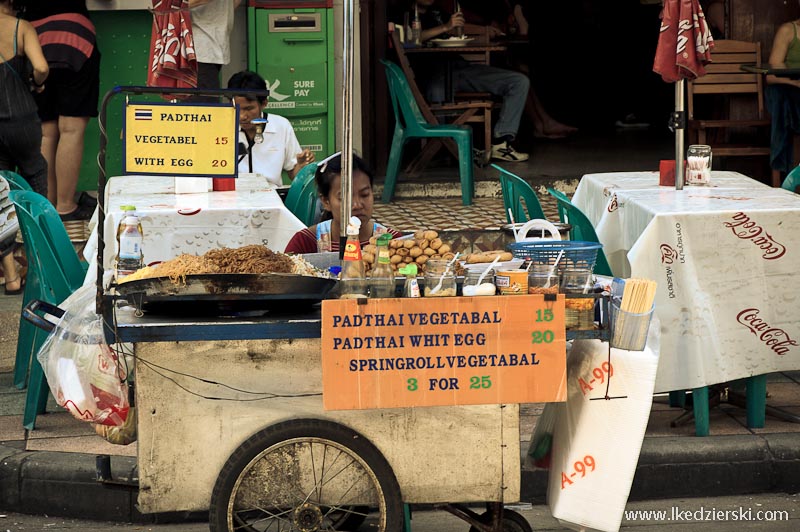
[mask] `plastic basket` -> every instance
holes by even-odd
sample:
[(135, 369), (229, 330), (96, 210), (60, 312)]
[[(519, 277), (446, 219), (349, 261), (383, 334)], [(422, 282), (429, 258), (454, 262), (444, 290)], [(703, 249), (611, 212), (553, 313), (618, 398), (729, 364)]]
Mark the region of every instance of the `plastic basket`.
[(597, 258), (598, 250), (602, 249), (602, 244), (585, 241), (535, 241), (531, 242), (520, 242), (508, 245), (515, 258), (520, 258), (529, 260), (536, 264), (554, 265), (560, 252), (563, 251), (563, 256), (559, 262), (559, 269), (570, 268), (579, 268), (593, 270)]

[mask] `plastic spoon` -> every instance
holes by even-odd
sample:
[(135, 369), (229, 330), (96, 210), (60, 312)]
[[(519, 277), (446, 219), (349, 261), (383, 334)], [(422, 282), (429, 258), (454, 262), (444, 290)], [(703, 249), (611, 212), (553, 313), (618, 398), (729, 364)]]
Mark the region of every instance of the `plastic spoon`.
[(477, 281), (476, 286), (480, 286), (485, 278), (488, 274), (489, 271), (491, 271), (495, 264), (498, 263), (501, 257), (499, 254), (492, 262), (484, 271), (479, 277)]
[(509, 206), (508, 210), (509, 218), (511, 222), (512, 228), (513, 233), (515, 238), (515, 242), (518, 242), (518, 234), (512, 210)]
[(563, 256), (564, 250), (560, 250), (556, 260), (551, 269), (549, 273), (547, 281), (543, 288), (550, 288), (551, 280), (555, 274), (556, 269), (558, 264)]
[(434, 294), (440, 290), (443, 284), (443, 280), (444, 278), (450, 270), (453, 265), (458, 258), (461, 252), (457, 252), (453, 258), (446, 266), (444, 271), (441, 276), (437, 284), (428, 294)]

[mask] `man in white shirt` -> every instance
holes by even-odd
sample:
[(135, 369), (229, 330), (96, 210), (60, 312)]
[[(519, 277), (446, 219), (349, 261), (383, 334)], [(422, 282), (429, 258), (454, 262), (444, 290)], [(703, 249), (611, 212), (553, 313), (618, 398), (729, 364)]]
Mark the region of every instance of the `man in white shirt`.
[(222, 66), (230, 63), (230, 37), (233, 27), (235, 8), (239, 6), (242, 0), (189, 0), (188, 4), (191, 11), (193, 43), (198, 64), (198, 88), (215, 89), (220, 89), (220, 71)]
[[(267, 98), (247, 94), (247, 90), (266, 91), (266, 82), (260, 75), (251, 71), (241, 71), (231, 77), (227, 85), (227, 89), (242, 89), (242, 96), (234, 96), (234, 101), (239, 107), (239, 156), (238, 171), (245, 173), (257, 173), (266, 177), (269, 182), (278, 185), (282, 184), (281, 170), (285, 170), (291, 180), (306, 165), (316, 160), (314, 154), (308, 149), (302, 149), (288, 120), (281, 116), (265, 113)], [(267, 122), (262, 133), (263, 139), (260, 143), (256, 138), (256, 126), (251, 122), (257, 118), (265, 118)]]

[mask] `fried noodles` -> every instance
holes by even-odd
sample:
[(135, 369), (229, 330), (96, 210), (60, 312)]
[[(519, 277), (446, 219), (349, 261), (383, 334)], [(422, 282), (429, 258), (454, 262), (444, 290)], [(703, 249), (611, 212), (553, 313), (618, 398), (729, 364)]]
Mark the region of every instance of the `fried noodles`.
[(200, 256), (184, 254), (174, 259), (143, 268), (122, 279), (120, 283), (149, 278), (159, 278), (168, 277), (174, 284), (185, 284), (187, 275), (214, 274), (252, 274), (283, 273), (318, 276), (326, 276), (323, 272), (315, 269), (302, 258), (290, 256), (279, 252), (275, 252), (263, 245), (249, 245), (238, 248), (223, 248), (211, 250)]

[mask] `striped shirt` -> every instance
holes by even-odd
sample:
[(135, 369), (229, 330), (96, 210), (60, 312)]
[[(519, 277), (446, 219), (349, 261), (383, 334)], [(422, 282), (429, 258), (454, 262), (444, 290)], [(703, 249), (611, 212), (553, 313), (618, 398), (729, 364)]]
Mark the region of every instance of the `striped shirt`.
[(40, 2), (39, 4), (50, 4), (49, 10), (42, 7), (27, 11), (26, 15), (37, 30), (44, 55), (48, 62), (50, 68), (63, 68), (78, 71), (92, 54), (96, 44), (96, 36), (95, 27), (89, 19), (84, 1), (82, 10), (78, 7), (72, 12), (62, 12), (68, 7), (60, 2)]

